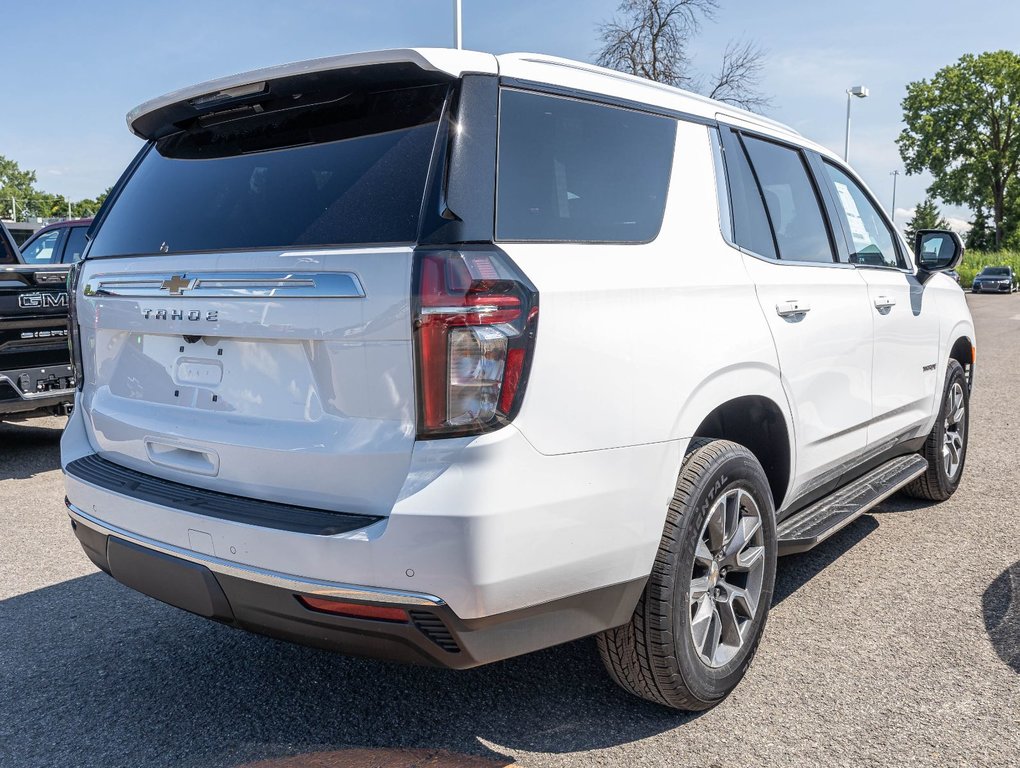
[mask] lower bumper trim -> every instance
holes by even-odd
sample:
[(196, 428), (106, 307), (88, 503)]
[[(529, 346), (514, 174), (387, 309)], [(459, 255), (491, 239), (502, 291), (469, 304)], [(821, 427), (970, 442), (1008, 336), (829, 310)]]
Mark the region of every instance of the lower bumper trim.
[[(97, 566), (125, 585), (169, 604), (254, 633), (352, 655), (458, 669), (474, 667), (584, 637), (625, 623), (631, 616), (646, 582), (644, 578), (609, 586), (501, 614), (474, 619), (461, 619), (440, 598), (430, 595), (309, 580), (241, 565), (154, 541), (103, 522), (66, 501), (72, 526), (87, 555)], [(332, 596), (376, 606), (401, 607), (410, 619), (407, 623), (337, 615), (311, 610), (301, 603), (300, 597)]]

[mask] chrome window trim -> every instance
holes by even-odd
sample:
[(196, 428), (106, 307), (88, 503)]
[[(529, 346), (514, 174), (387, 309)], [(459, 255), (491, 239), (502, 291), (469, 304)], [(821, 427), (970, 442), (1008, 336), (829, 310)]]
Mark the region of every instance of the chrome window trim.
[(791, 260), (776, 259), (762, 255), (739, 246), (732, 243), (727, 243), (731, 247), (744, 254), (765, 262), (776, 265), (829, 268), (851, 269), (855, 269), (861, 266), (852, 263), (811, 261)]

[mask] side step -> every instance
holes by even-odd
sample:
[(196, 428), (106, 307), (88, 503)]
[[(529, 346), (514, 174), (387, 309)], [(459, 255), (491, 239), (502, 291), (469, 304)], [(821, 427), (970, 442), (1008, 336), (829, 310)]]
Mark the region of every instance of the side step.
[(858, 517), (927, 471), (927, 461), (918, 454), (894, 458), (780, 523), (777, 530), (778, 540), (778, 554), (782, 556), (807, 551), (839, 531)]

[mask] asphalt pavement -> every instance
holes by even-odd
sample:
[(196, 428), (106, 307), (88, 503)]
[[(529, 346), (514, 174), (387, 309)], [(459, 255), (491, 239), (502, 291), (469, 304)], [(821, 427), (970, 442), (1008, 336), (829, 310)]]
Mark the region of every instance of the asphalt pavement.
[(608, 681), (590, 639), (466, 672), (414, 668), (338, 656), (255, 636), (211, 623), (134, 593), (95, 569), (78, 547), (65, 513), (58, 455), (61, 418), (0, 426), (0, 763), (4, 766), (328, 766), (578, 766), (582, 765), (783, 766), (1020, 766), (1020, 348), (1020, 296), (968, 296), (978, 326), (979, 344), (969, 452), (963, 485), (950, 501), (936, 506), (895, 497), (812, 552), (781, 560), (775, 601), (761, 648), (743, 683), (725, 703), (699, 716), (679, 714), (627, 696)]

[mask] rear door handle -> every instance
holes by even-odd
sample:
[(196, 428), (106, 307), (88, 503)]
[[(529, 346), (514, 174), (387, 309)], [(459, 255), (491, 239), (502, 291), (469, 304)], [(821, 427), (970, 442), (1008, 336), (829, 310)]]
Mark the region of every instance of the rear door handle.
[(875, 307), (880, 310), (883, 309), (888, 309), (896, 305), (896, 302), (895, 298), (884, 296), (875, 297), (874, 303)]
[(792, 300), (778, 303), (776, 307), (777, 314), (784, 317), (807, 313), (811, 309), (808, 303), (796, 300)]

